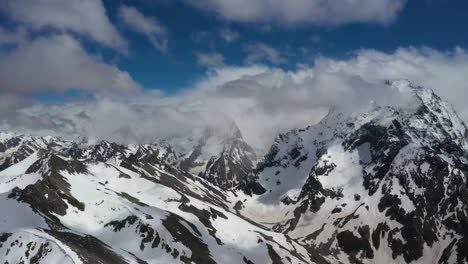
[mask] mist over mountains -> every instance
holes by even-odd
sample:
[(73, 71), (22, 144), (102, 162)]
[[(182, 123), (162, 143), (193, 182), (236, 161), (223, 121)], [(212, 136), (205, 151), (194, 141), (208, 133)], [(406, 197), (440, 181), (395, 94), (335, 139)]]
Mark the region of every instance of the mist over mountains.
[(257, 148), (268, 148), (276, 134), (287, 131), (292, 127), (304, 127), (317, 122), (333, 108), (352, 111), (372, 101), (382, 105), (402, 105), (407, 103), (405, 95), (384, 85), (384, 80), (390, 80), (406, 78), (416, 84), (431, 88), (452, 103), (464, 120), (468, 120), (465, 98), (465, 73), (468, 68), (466, 52), (461, 47), (447, 53), (442, 53), (435, 50), (410, 48), (397, 50), (393, 55), (371, 50), (358, 51), (351, 59), (341, 61), (323, 57), (316, 59), (314, 66), (300, 66), (296, 71), (286, 71), (273, 67), (257, 66), (213, 68), (204, 79), (176, 95), (169, 95), (156, 91), (151, 91), (125, 96), (97, 96), (93, 100), (73, 101), (68, 103), (46, 104), (33, 103), (24, 98), (17, 102), (11, 98), (1, 97), (6, 103), (1, 105), (4, 116), (1, 124), (5, 129), (35, 134), (78, 137), (82, 136), (95, 140), (103, 139), (125, 143), (148, 143), (157, 138), (162, 138), (175, 134), (189, 134), (191, 130), (228, 123), (224, 119), (232, 119), (240, 128), (247, 142)]

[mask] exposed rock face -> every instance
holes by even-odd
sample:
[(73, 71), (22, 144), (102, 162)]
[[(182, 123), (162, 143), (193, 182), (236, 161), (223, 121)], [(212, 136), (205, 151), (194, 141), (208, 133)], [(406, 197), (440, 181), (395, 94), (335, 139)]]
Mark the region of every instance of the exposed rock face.
[(317, 125), (303, 130), (294, 130), (278, 137), (271, 150), (259, 167), (258, 180), (267, 192), (258, 198), (273, 203), (280, 200), (289, 206), (292, 217), (279, 221), (273, 228), (301, 240), (320, 251), (332, 262), (345, 260), (354, 263), (372, 261), (383, 262), (387, 261), (404, 263), (415, 261), (423, 263), (437, 261), (444, 263), (468, 262), (468, 254), (466, 250), (468, 190), (467, 185), (468, 163), (468, 133), (466, 127), (449, 105), (428, 89), (413, 86), (405, 81), (390, 83), (396, 89), (409, 89), (414, 97), (416, 104), (413, 108), (374, 107), (359, 114), (347, 114), (332, 112)]
[(41, 149), (57, 148), (68, 143), (57, 138), (47, 136), (47, 137), (30, 136), (4, 132), (0, 132), (0, 171), (5, 169), (23, 160), (35, 152)]
[(225, 147), (218, 157), (213, 157), (207, 162), (206, 169), (201, 176), (214, 184), (223, 188), (232, 188), (238, 185), (242, 178), (247, 177), (252, 171), (254, 167), (254, 162), (257, 158), (252, 148), (241, 139), (236, 139), (229, 143), (231, 144), (226, 144)]
[(161, 140), (152, 146), (159, 154), (163, 160), (183, 170), (191, 172), (200, 176), (215, 185), (225, 189), (231, 189), (239, 185), (242, 179), (248, 176), (254, 168), (257, 158), (255, 151), (243, 140), (242, 135), (238, 127), (233, 122), (228, 129), (219, 134), (212, 130), (208, 129), (204, 130), (201, 134), (189, 139), (174, 138), (170, 140)]

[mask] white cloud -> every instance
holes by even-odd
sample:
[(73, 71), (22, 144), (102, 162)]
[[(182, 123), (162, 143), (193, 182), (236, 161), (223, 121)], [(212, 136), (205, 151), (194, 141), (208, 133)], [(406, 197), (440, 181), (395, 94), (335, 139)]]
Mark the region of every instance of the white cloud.
[(468, 55), (467, 51), (458, 47), (451, 51), (443, 52), (429, 48), (401, 48), (390, 54), (381, 52), (374, 50), (359, 50), (354, 57), (347, 61), (340, 61), (327, 58), (319, 58), (316, 63), (318, 68), (323, 68), (328, 69), (338, 74), (346, 74), (360, 76), (367, 80), (374, 81), (384, 79), (390, 79), (405, 78), (421, 85), (432, 89), (441, 96), (446, 99), (454, 105), (463, 119), (468, 122), (468, 106), (465, 101), (468, 95), (468, 81), (466, 73), (468, 73)]
[(81, 46), (77, 40), (68, 35), (56, 35), (48, 37), (42, 37), (29, 41), (16, 43), (16, 47), (0, 52), (0, 93), (5, 94), (13, 94), (26, 96), (45, 91), (52, 91), (63, 92), (73, 88), (90, 90), (98, 95), (135, 92), (141, 90), (141, 86), (136, 83), (127, 72), (119, 70), (116, 66), (107, 64), (99, 57), (88, 54)]
[(224, 28), (226, 29), (221, 29), (219, 33), (222, 39), (227, 42), (230, 43), (236, 40), (240, 37), (240, 34), (238, 32), (230, 30), (231, 29)]
[(198, 64), (212, 67), (215, 66), (219, 67), (224, 65), (224, 56), (220, 53), (215, 52), (211, 53), (206, 53), (196, 52), (195, 55), (196, 55)]
[(87, 36), (95, 41), (124, 53), (128, 52), (127, 42), (119, 33), (110, 21), (106, 14), (106, 11), (101, 0), (82, 0), (78, 1), (74, 0), (5, 0), (0, 3), (0, 8), (14, 20), (25, 24), (30, 28), (38, 30), (50, 27), (56, 29), (64, 31), (70, 31)]
[(250, 44), (245, 46), (245, 49), (247, 53), (248, 53), (246, 58), (244, 60), (245, 63), (250, 64), (261, 61), (267, 61), (273, 64), (282, 64), (287, 62), (287, 60), (281, 56), (280, 52), (274, 48), (263, 43), (258, 43)]
[(143, 34), (150, 40), (154, 47), (158, 49), (162, 52), (167, 52), (168, 46), (168, 39), (167, 30), (157, 19), (153, 17), (149, 17), (145, 16), (134, 7), (130, 7), (123, 5), (119, 10), (120, 17), (134, 30)]
[(293, 128), (299, 128), (316, 123), (331, 108), (344, 108), (348, 110), (368, 105), (372, 101), (385, 105), (407, 105), (407, 96), (396, 92), (384, 84), (385, 79), (408, 79), (416, 83), (432, 89), (442, 97), (452, 103), (462, 119), (468, 122), (468, 106), (466, 102), (468, 91), (466, 72), (468, 72), (468, 53), (460, 47), (446, 53), (426, 48), (401, 48), (392, 53), (386, 53), (373, 50), (358, 50), (350, 60), (339, 60), (323, 57), (317, 59), (313, 66), (304, 66), (294, 71), (284, 71), (278, 68), (261, 66), (235, 67), (225, 67), (212, 72), (206, 80), (198, 84), (194, 90), (198, 97), (190, 94), (190, 98), (203, 98), (209, 95), (209, 101), (205, 104), (213, 104), (212, 109), (221, 109), (238, 123), (248, 140), (257, 146), (264, 147), (269, 145), (273, 136)]
[(404, 7), (406, 0), (348, 0), (344, 1), (340, 0), (275, 0), (238, 0), (234, 1), (224, 0), (185, 0), (189, 3), (199, 8), (216, 13), (227, 20), (245, 22), (256, 22), (265, 23), (272, 22), (285, 25), (300, 24), (338, 25), (349, 23), (368, 23), (366, 22), (386, 24), (394, 20), (397, 16), (399, 11)]
[[(466, 74), (468, 70), (468, 52), (459, 48), (449, 52), (444, 52), (423, 48), (401, 48), (392, 53), (387, 53), (371, 50), (359, 50), (351, 59), (341, 60), (321, 57), (312, 65), (302, 65), (298, 70), (286, 71), (273, 67), (255, 65), (238, 67), (223, 66), (210, 69), (204, 79), (198, 82), (184, 92), (175, 96), (166, 96), (159, 94), (146, 94), (128, 98), (124, 101), (105, 99), (89, 103), (78, 103), (52, 106), (38, 105), (23, 110), (30, 116), (38, 116), (33, 131), (53, 128), (52, 132), (64, 134), (84, 134), (99, 139), (105, 138), (122, 141), (149, 141), (159, 136), (180, 135), (189, 135), (194, 127), (217, 123), (223, 115), (232, 117), (241, 129), (247, 141), (257, 147), (268, 148), (274, 136), (294, 128), (301, 128), (318, 122), (330, 108), (350, 108), (366, 106), (373, 100), (381, 104), (399, 105), (406, 100), (405, 96), (383, 84), (385, 79), (395, 79), (406, 78), (433, 89), (445, 99), (452, 103), (465, 121), (468, 121), (468, 107), (466, 100), (468, 93)], [(16, 126), (33, 126), (25, 116), (20, 121), (16, 121)]]

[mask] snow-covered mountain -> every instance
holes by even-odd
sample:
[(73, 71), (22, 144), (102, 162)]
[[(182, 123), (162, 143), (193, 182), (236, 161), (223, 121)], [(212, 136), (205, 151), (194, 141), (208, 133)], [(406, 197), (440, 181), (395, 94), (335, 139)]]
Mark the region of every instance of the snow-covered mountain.
[(161, 159), (181, 169), (200, 176), (220, 187), (227, 189), (236, 187), (242, 179), (253, 170), (257, 161), (257, 155), (252, 147), (243, 140), (242, 133), (234, 122), (230, 122), (228, 126), (222, 129), (216, 128), (206, 128), (200, 131), (195, 131), (191, 137), (187, 138), (176, 137), (167, 139), (160, 140), (147, 147), (156, 151)]
[[(97, 161), (83, 161), (65, 158), (51, 151), (41, 150), (22, 161), (0, 172), (1, 185), (0, 206), (3, 212), (0, 217), (0, 257), (9, 263), (29, 262), (34, 263), (221, 263), (242, 263), (244, 258), (259, 263), (268, 263), (271, 254), (284, 257), (298, 254), (297, 250), (307, 251), (284, 235), (269, 231), (240, 217), (231, 209), (226, 193), (197, 177), (169, 166), (149, 156), (124, 158), (119, 166)], [(237, 225), (242, 231), (228, 229), (229, 225)], [(253, 246), (255, 251), (245, 250)], [(295, 261), (301, 263), (299, 256)]]
[(389, 82), (390, 88), (410, 94), (412, 104), (397, 107), (372, 105), (355, 112), (332, 111), (318, 124), (279, 135), (270, 150), (258, 164), (255, 152), (243, 139), (239, 129), (234, 124), (222, 133), (209, 129), (194, 132), (193, 137), (163, 139), (144, 145), (126, 145), (104, 141), (93, 144), (86, 142), (72, 142), (50, 137), (37, 137), (6, 133), (0, 135), (0, 263), (274, 263), (468, 263), (468, 217), (467, 213), (468, 131), (453, 109), (430, 90), (414, 86), (406, 81)]
[(388, 83), (394, 88), (412, 93), (414, 106), (402, 108), (373, 106), (359, 113), (346, 114), (332, 111), (319, 124), (303, 129), (297, 129), (279, 136), (257, 171), (258, 182), (265, 189), (264, 193), (244, 202), (239, 213), (258, 222), (268, 219), (269, 227), (277, 232), (283, 233), (312, 249), (319, 255), (315, 261), (334, 263), (462, 263), (468, 262), (468, 220), (467, 216), (468, 194), (467, 184), (468, 164), (468, 131), (451, 107), (430, 90), (414, 86), (405, 80)]
[(242, 178), (251, 173), (254, 168), (258, 158), (253, 148), (243, 140), (241, 132), (235, 123), (231, 122), (228, 127), (222, 129), (208, 128), (193, 131), (192, 135), (185, 137), (176, 137), (160, 139), (151, 144), (135, 145), (125, 145), (104, 140), (96, 143), (91, 143), (86, 139), (82, 139), (78, 142), (67, 141), (59, 138), (49, 136), (43, 137), (4, 132), (0, 132), (0, 169), (4, 169), (19, 162), (40, 149), (50, 149), (65, 157), (83, 161), (88, 160), (118, 164), (125, 158), (133, 155), (138, 157), (151, 156), (163, 162), (206, 179), (219, 187), (226, 189), (234, 188), (238, 185)]

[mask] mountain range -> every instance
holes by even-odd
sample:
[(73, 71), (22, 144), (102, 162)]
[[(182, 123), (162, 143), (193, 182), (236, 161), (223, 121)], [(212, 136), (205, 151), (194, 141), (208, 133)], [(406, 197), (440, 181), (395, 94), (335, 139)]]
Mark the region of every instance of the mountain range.
[(405, 80), (387, 81), (389, 88), (409, 94), (411, 104), (395, 106), (371, 104), (354, 111), (332, 110), (317, 124), (278, 135), (267, 153), (259, 153), (245, 141), (239, 128), (233, 122), (223, 133), (207, 128), (188, 137), (165, 138), (152, 143), (139, 145), (108, 142), (71, 141), (49, 136), (34, 136), (8, 132), (0, 132), (0, 263), (244, 263), (250, 264), (281, 263), (468, 263), (468, 130), (451, 106), (429, 89), (417, 86)]

